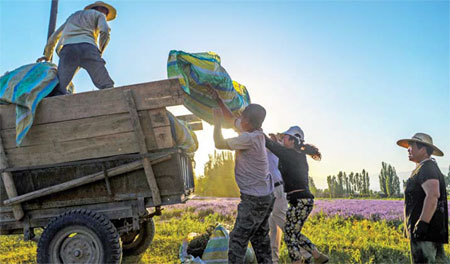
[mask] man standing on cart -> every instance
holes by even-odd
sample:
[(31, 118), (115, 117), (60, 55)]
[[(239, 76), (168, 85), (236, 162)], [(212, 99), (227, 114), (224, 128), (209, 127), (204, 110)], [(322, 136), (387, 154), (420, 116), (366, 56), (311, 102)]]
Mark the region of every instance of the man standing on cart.
[(48, 61), (52, 59), (54, 49), (57, 43), (56, 50), (60, 58), (58, 68), (58, 72), (59, 86), (57, 86), (50, 96), (67, 94), (67, 87), (80, 67), (84, 68), (90, 76), (95, 86), (100, 89), (111, 88), (114, 86), (114, 82), (110, 77), (105, 65), (102, 55), (110, 39), (110, 28), (107, 22), (113, 20), (116, 16), (116, 9), (110, 5), (100, 1), (98, 1), (87, 6), (82, 10), (76, 12), (69, 17), (64, 24), (59, 27), (49, 38), (44, 51), (44, 56), (38, 59), (37, 62)]

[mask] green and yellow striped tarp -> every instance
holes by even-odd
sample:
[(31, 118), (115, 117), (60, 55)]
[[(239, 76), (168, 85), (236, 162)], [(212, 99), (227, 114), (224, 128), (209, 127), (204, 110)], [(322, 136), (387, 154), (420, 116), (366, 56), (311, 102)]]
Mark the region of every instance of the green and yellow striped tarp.
[[(211, 96), (209, 91), (210, 87), (216, 90), (219, 96), (230, 110), (236, 115), (240, 115), (246, 106), (250, 104), (250, 96), (245, 86), (233, 81), (226, 71), (221, 65), (220, 57), (216, 54), (211, 52), (199, 53), (188, 53), (181, 51), (172, 50), (169, 54), (167, 68), (168, 74), (168, 78), (177, 78), (185, 92), (184, 104), (193, 114), (211, 124), (213, 123), (213, 108), (218, 107), (217, 103)], [(224, 124), (224, 128), (231, 128), (234, 124)]]

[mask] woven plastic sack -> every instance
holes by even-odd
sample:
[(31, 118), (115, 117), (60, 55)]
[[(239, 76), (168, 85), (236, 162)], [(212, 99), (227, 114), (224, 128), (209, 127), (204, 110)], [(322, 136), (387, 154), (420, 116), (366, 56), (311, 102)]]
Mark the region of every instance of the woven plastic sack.
[[(227, 264), (228, 262), (229, 237), (229, 233), (227, 229), (221, 225), (218, 225), (211, 236), (201, 259), (206, 263), (218, 263)], [(255, 254), (249, 242), (245, 256), (244, 263), (257, 263)]]
[[(228, 264), (228, 254), (229, 234), (228, 230), (224, 227), (222, 225), (218, 224), (212, 233), (204, 251), (202, 258), (192, 256), (187, 253), (188, 243), (187, 239), (185, 239), (180, 247), (179, 254), (181, 263), (186, 264), (206, 264), (211, 263)], [(249, 243), (245, 256), (244, 263), (249, 264), (257, 264), (256, 256), (253, 249)]]
[(188, 153), (194, 153), (198, 148), (198, 141), (196, 135), (193, 130), (191, 130), (188, 123), (184, 121), (177, 119), (174, 115), (167, 111), (171, 127), (172, 136), (176, 143), (178, 147), (182, 148)]
[[(250, 96), (245, 86), (233, 81), (226, 71), (221, 65), (221, 58), (216, 54), (211, 52), (199, 53), (188, 53), (181, 51), (172, 50), (169, 54), (167, 67), (168, 75), (170, 79), (174, 78), (178, 79), (185, 93), (184, 100), (184, 104), (193, 114), (211, 124), (213, 123), (213, 108), (218, 107), (217, 101), (212, 98), (210, 89), (214, 89), (225, 104), (236, 116), (240, 115), (245, 108), (250, 104)], [(232, 128), (234, 124), (223, 123), (223, 128)]]

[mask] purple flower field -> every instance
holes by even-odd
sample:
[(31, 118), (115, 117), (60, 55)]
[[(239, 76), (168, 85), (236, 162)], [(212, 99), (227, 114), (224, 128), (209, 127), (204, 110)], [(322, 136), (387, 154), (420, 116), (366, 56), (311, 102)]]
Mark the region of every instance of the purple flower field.
[(184, 204), (178, 204), (165, 207), (170, 210), (171, 209), (183, 209), (190, 208), (194, 209), (195, 213), (206, 210), (210, 210), (222, 215), (235, 215), (237, 206), (240, 200), (239, 198), (226, 198), (204, 197), (196, 197), (188, 201)]
[[(401, 200), (381, 200), (359, 199), (315, 199), (315, 204), (311, 215), (322, 213), (328, 216), (333, 216), (338, 215), (345, 218), (354, 217), (372, 220), (381, 220), (394, 221), (403, 219), (403, 210), (404, 202)], [(197, 213), (206, 210), (215, 212), (222, 215), (235, 215), (237, 206), (239, 202), (239, 198), (219, 198), (209, 197), (205, 198), (197, 197), (184, 204), (179, 204), (167, 207), (167, 209), (184, 209), (189, 208)]]
[(404, 202), (400, 200), (388, 200), (344, 199), (322, 200), (316, 199), (314, 208), (312, 214), (322, 212), (326, 215), (331, 216), (338, 215), (345, 218), (352, 217), (358, 217), (373, 220), (381, 220), (383, 219), (388, 221), (399, 220), (403, 220), (403, 210)]

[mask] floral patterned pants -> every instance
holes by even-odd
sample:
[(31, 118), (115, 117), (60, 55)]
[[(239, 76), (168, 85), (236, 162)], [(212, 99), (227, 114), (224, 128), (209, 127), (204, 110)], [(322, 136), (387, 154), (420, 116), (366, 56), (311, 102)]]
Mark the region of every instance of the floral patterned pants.
[(295, 202), (289, 201), (289, 208), (286, 215), (285, 234), (284, 239), (287, 245), (290, 259), (293, 261), (301, 260), (302, 256), (300, 249), (303, 248), (310, 253), (316, 249), (315, 245), (304, 235), (301, 232), (304, 223), (311, 212), (313, 208), (314, 203), (314, 199), (299, 199)]

